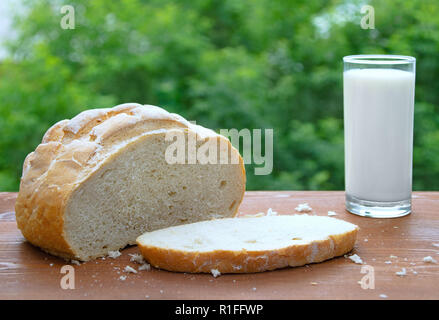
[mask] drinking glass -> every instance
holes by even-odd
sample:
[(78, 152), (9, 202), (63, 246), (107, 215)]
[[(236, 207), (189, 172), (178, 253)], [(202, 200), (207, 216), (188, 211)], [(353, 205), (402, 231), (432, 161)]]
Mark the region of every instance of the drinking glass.
[(404, 216), (411, 213), (412, 171), (414, 100), (415, 84), (415, 58), (407, 56), (389, 55), (356, 55), (344, 57), (344, 73), (343, 77), (344, 97), (345, 170), (346, 207), (349, 212), (362, 216), (377, 218), (388, 218)]

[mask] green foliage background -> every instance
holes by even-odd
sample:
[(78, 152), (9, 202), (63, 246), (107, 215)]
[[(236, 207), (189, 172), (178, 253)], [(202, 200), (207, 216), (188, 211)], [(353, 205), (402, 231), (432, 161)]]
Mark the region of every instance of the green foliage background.
[[(251, 166), (247, 167), (248, 190), (321, 189), (344, 189), (342, 74), (342, 57), (351, 54), (381, 53), (411, 55), (417, 58), (414, 155), (414, 189), (439, 190), (439, 2), (435, 0), (412, 1), (400, 0), (388, 1), (262, 0), (136, 0), (116, 1), (98, 0), (38, 1), (27, 1), (15, 20), (16, 39), (8, 43), (9, 56), (0, 62), (0, 191), (17, 191), (23, 160), (37, 146), (48, 127), (61, 119), (70, 118), (85, 109), (111, 106), (125, 102), (153, 103), (210, 128), (274, 128), (274, 170), (270, 176), (254, 176)], [(76, 26), (75, 30), (62, 30), (60, 7), (65, 4), (75, 7)], [(375, 30), (360, 29), (361, 6), (371, 4), (375, 9)]]

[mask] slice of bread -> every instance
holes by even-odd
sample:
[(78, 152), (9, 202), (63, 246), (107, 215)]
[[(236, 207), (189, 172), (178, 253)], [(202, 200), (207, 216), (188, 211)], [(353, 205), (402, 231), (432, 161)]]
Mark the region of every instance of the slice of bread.
[(356, 225), (338, 219), (319, 216), (312, 216), (304, 214), (288, 216), (271, 216), (252, 218), (226, 218), (183, 225), (145, 233), (136, 239), (142, 254), (147, 261), (156, 267), (171, 271), (198, 273), (242, 273), (259, 272), (292, 266), (301, 266), (306, 264), (320, 262), (346, 253), (352, 250), (355, 243), (358, 229)]
[[(52, 254), (68, 259), (88, 260), (105, 255), (135, 242), (136, 238), (145, 232), (180, 224), (215, 218), (234, 216), (242, 200), (245, 189), (245, 173), (242, 159), (226, 138), (212, 131), (188, 122), (180, 116), (170, 113), (158, 107), (130, 103), (107, 109), (96, 109), (83, 112), (71, 120), (63, 120), (48, 130), (39, 146), (25, 160), (19, 194), (15, 205), (17, 223), (26, 239), (33, 244)], [(201, 162), (197, 157), (194, 162), (189, 162), (190, 151), (181, 153), (185, 164), (172, 162), (166, 156), (180, 137), (187, 147), (190, 141), (197, 147), (215, 146), (206, 153), (214, 155), (209, 162)], [(225, 154), (225, 161), (221, 162), (219, 158)]]

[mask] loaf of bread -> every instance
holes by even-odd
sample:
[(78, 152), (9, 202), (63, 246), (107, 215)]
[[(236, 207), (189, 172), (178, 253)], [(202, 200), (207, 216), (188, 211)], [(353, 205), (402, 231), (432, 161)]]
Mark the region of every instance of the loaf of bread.
[(229, 218), (206, 221), (183, 225), (145, 233), (136, 240), (144, 258), (155, 267), (171, 271), (198, 273), (212, 273), (216, 275), (223, 273), (244, 273), (259, 272), (292, 266), (300, 266), (311, 263), (321, 262), (328, 259), (345, 254), (353, 249), (356, 239), (358, 227), (350, 223), (334, 218), (318, 216), (303, 215), (269, 216), (253, 218)]
[[(17, 225), (27, 240), (47, 252), (67, 259), (90, 260), (135, 243), (137, 237), (145, 232), (176, 225), (215, 218), (233, 217), (242, 200), (245, 189), (245, 173), (242, 159), (226, 138), (200, 126), (190, 123), (178, 115), (170, 113), (159, 107), (129, 103), (110, 108), (84, 111), (72, 119), (60, 121), (47, 131), (40, 145), (25, 159), (19, 194), (15, 205)], [(179, 136), (188, 144), (195, 140), (196, 147), (213, 146), (207, 153), (213, 155), (207, 163), (200, 160), (188, 151), (183, 153), (184, 163), (169, 161), (166, 155)]]

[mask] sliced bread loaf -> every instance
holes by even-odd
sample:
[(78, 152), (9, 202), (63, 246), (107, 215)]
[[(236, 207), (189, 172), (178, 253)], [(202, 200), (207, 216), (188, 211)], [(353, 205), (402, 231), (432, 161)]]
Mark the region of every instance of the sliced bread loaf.
[(142, 254), (153, 266), (171, 271), (198, 273), (241, 273), (258, 272), (291, 266), (300, 266), (311, 263), (320, 262), (349, 252), (355, 244), (358, 227), (342, 220), (327, 217), (304, 215), (294, 215), (290, 216), (270, 216), (254, 218), (226, 218), (183, 225), (145, 233), (136, 239)]
[[(15, 206), (18, 226), (27, 240), (49, 253), (69, 259), (87, 260), (106, 255), (110, 251), (118, 250), (130, 244), (134, 244), (137, 237), (145, 232), (180, 224), (215, 218), (234, 216), (245, 192), (245, 175), (243, 162), (237, 150), (231, 146), (228, 140), (212, 131), (190, 123), (181, 117), (154, 106), (146, 106), (130, 103), (107, 109), (88, 110), (69, 120), (59, 122), (47, 131), (41, 144), (25, 159), (19, 194)], [(176, 139), (167, 139), (180, 136), (187, 147), (189, 136), (195, 137), (195, 146), (215, 145), (213, 161), (201, 163), (197, 157), (194, 162), (185, 161), (191, 156), (189, 151), (182, 153), (185, 164), (171, 162), (165, 156)], [(226, 161), (220, 163), (219, 158), (225, 151)]]

